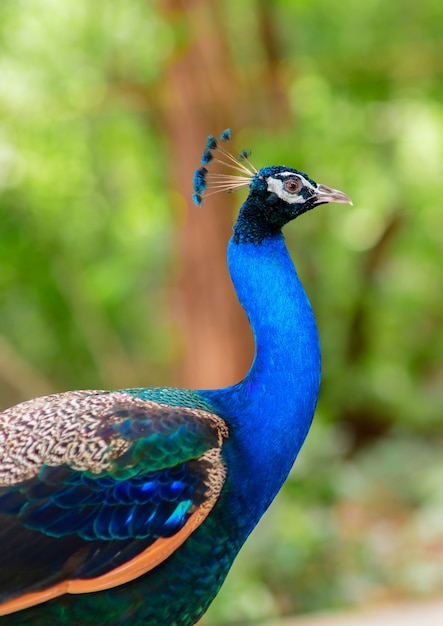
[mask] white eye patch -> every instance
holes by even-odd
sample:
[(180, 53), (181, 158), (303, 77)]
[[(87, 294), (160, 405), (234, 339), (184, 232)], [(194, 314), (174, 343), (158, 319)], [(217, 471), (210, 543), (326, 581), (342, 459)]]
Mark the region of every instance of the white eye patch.
[[(307, 200), (299, 193), (291, 193), (285, 190), (284, 185), (284, 181), (279, 178), (270, 177), (267, 182), (267, 191), (274, 193), (280, 198), (289, 204), (298, 204), (303, 203)], [(303, 186), (315, 191), (315, 187), (307, 180), (301, 176), (296, 176)], [(279, 176), (285, 177), (290, 176), (294, 176), (294, 172), (289, 171), (280, 173)]]

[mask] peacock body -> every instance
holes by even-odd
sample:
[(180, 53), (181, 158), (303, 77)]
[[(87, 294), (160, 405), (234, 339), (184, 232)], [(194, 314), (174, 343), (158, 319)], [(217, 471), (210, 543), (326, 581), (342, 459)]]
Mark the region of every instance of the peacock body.
[[(211, 136), (195, 179), (195, 202), (199, 203), (208, 183), (228, 189), (247, 184), (251, 190), (240, 211), (228, 249), (228, 265), (237, 294), (249, 317), (256, 343), (255, 359), (247, 376), (238, 384), (222, 389), (193, 391), (173, 388), (141, 388), (116, 391), (76, 391), (39, 398), (13, 407), (0, 414), (0, 621), (2, 625), (96, 625), (185, 626), (193, 624), (202, 616), (224, 580), (237, 553), (284, 482), (308, 432), (315, 409), (320, 381), (320, 354), (318, 334), (312, 310), (285, 245), (280, 228), (295, 217), (323, 202), (350, 202), (345, 194), (314, 182), (304, 174), (288, 167), (271, 167), (250, 171), (247, 155), (237, 161)], [(212, 181), (206, 167), (218, 151), (246, 176), (234, 177), (218, 174)], [(226, 130), (220, 140), (230, 138)]]

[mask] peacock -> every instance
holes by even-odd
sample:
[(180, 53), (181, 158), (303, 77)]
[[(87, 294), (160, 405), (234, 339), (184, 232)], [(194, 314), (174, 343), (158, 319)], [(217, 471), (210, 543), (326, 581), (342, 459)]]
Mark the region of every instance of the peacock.
[[(319, 339), (313, 312), (287, 250), (281, 230), (286, 223), (318, 205), (330, 202), (352, 203), (346, 194), (316, 182), (300, 171), (283, 165), (255, 169), (246, 150), (236, 157), (225, 147), (232, 134), (226, 129), (219, 139), (209, 135), (194, 181), (194, 200), (199, 206), (206, 194), (249, 187), (249, 193), (239, 212), (228, 247), (228, 266), (240, 302), (246, 311), (255, 337), (256, 352), (250, 371), (241, 382), (225, 388), (196, 391), (170, 387), (71, 391), (26, 401), (0, 413), (0, 622), (3, 626), (92, 625), (189, 626), (199, 620), (219, 590), (239, 550), (283, 484), (308, 433), (318, 398), (321, 370)], [(217, 163), (231, 166), (233, 173), (209, 172)]]

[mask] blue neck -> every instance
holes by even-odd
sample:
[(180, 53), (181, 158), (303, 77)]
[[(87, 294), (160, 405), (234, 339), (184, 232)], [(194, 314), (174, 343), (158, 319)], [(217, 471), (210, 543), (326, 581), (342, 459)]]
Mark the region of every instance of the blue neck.
[[(228, 465), (233, 474), (238, 471), (239, 480), (232, 483), (237, 500), (237, 506), (247, 526), (253, 526), (272, 500), (286, 478), (310, 427), (316, 404), (320, 381), (320, 354), (318, 334), (311, 307), (286, 248), (282, 234), (278, 234), (259, 243), (236, 243), (231, 239), (228, 249), (228, 262), (232, 279), (240, 301), (247, 313), (255, 336), (256, 354), (251, 368), (245, 379), (236, 385), (224, 389), (201, 392), (229, 423), (231, 432)], [(251, 498), (255, 504), (253, 514), (246, 510)]]

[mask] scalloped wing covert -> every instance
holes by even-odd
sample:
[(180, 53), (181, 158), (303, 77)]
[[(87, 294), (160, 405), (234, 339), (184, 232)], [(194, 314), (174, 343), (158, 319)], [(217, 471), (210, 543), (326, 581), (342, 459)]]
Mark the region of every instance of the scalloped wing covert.
[(172, 406), (138, 398), (125, 392), (81, 391), (47, 396), (9, 408), (0, 415), (0, 593), (0, 615), (16, 611), (66, 593), (81, 593), (113, 587), (133, 579), (159, 564), (177, 549), (208, 515), (218, 498), (226, 477), (226, 468), (221, 455), (221, 448), (228, 435), (226, 423), (214, 413), (190, 407)]

